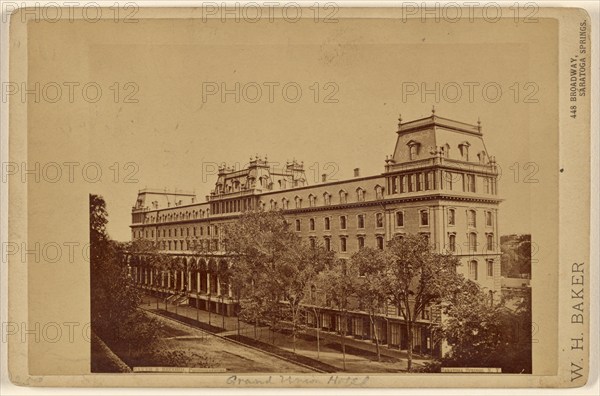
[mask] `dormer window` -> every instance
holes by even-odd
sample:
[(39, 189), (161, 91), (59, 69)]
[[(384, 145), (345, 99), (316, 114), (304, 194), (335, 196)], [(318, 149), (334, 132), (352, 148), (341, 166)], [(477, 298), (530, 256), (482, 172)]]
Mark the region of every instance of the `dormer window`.
[(481, 164), (485, 164), (486, 159), (486, 155), (485, 151), (482, 151), (477, 154), (478, 159)]
[(461, 155), (461, 159), (464, 161), (469, 161), (469, 151), (470, 143), (466, 141), (463, 142), (458, 145)]
[(383, 199), (383, 187), (379, 185), (378, 185), (375, 187), (376, 199)]
[(410, 140), (407, 144), (407, 145), (409, 149), (409, 159), (412, 160), (416, 160), (419, 153), (420, 143), (416, 141), (412, 140)]
[(361, 188), (360, 187), (356, 190), (357, 194), (357, 201), (359, 202), (363, 202), (365, 199), (365, 191)]
[(449, 158), (450, 146), (447, 142), (442, 148), (442, 153), (445, 158)]

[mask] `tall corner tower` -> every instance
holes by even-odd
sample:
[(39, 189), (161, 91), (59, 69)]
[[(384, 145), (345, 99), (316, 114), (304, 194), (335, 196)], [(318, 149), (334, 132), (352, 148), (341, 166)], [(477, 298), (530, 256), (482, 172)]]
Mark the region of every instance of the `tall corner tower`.
[(488, 153), (484, 141), (480, 121), (475, 125), (437, 116), (434, 109), (431, 116), (403, 123), (399, 118), (396, 143), (393, 154), (386, 159), (385, 173), (389, 198), (397, 197), (407, 205), (413, 203), (427, 209), (427, 235), (438, 251), (448, 251), (458, 256), (462, 264), (458, 271), (482, 286), (493, 300), (499, 299), (501, 286), (500, 273), (500, 250), (498, 228), (498, 210), (501, 200), (498, 196), (498, 170), (495, 158)]

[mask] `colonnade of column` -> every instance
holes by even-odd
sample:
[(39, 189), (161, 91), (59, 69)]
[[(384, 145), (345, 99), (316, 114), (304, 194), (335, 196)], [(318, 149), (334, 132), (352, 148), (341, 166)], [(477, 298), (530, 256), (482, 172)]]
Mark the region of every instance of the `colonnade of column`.
[(180, 270), (176, 271), (161, 271), (141, 266), (132, 266), (131, 273), (135, 284), (158, 287), (169, 290), (181, 292), (187, 292), (201, 294), (209, 294), (233, 298), (231, 284), (221, 274), (208, 271), (195, 270), (189, 271)]

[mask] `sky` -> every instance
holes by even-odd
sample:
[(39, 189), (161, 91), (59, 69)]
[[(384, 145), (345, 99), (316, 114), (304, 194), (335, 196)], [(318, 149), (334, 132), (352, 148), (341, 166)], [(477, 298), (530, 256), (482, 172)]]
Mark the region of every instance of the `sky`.
[[(116, 240), (129, 240), (130, 212), (139, 190), (147, 187), (194, 190), (200, 200), (215, 186), (214, 166), (222, 163), (243, 165), (255, 154), (280, 163), (293, 159), (304, 162), (311, 185), (318, 181), (321, 173), (335, 171), (334, 179), (350, 178), (355, 167), (364, 175), (383, 173), (385, 156), (393, 153), (399, 113), (405, 122), (430, 115), (435, 104), (436, 115), (474, 124), (480, 119), (488, 153), (495, 156), (501, 169), (499, 226), (501, 234), (530, 233), (536, 202), (531, 198), (555, 190), (557, 170), (557, 90), (553, 23), (542, 20), (537, 24), (485, 23), (428, 24), (404, 23), (390, 19), (341, 20), (333, 25), (304, 21), (293, 24), (281, 22), (251, 24), (160, 19), (110, 26), (108, 21), (93, 24), (63, 23), (50, 29), (41, 24), (30, 29), (30, 78), (43, 82), (79, 82), (73, 102), (30, 104), (30, 110), (39, 116), (30, 121), (30, 157), (70, 159), (84, 164), (94, 162), (103, 170), (102, 181), (88, 185), (88, 192), (103, 195), (109, 208), (109, 233)], [(95, 103), (83, 98), (80, 87), (91, 82), (102, 88), (102, 97)], [(77, 144), (57, 146), (52, 136), (73, 140)], [(219, 95), (222, 89), (237, 90), (240, 97)], [(421, 96), (422, 87), (440, 93)], [(271, 101), (268, 87), (274, 87)], [(302, 92), (294, 101), (298, 86)]]

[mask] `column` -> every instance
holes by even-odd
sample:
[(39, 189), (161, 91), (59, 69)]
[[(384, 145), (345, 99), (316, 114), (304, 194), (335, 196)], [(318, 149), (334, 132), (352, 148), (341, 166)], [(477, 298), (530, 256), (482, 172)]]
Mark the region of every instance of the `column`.
[(190, 271), (188, 271), (188, 283), (187, 290), (190, 291), (191, 291), (192, 283), (192, 272)]
[(201, 280), (200, 271), (197, 271), (196, 275), (197, 277), (197, 293), (200, 293), (201, 289)]
[(167, 274), (167, 288), (170, 289), (171, 287), (171, 274), (170, 270)]
[(232, 289), (231, 284), (230, 282), (227, 283), (228, 287), (228, 294), (229, 298), (232, 298), (233, 297), (232, 293)]
[(211, 285), (210, 272), (208, 272), (206, 273), (207, 279), (207, 294), (211, 294)]
[(150, 284), (153, 285), (153, 272), (155, 271), (151, 270), (150, 273)]
[(220, 276), (217, 275), (216, 280), (217, 291), (217, 295), (221, 295), (221, 281)]
[(179, 288), (179, 292), (181, 290), (184, 290), (184, 285), (185, 273), (182, 269), (180, 272), (181, 280), (181, 284)]
[(394, 212), (391, 210), (387, 210), (384, 212), (385, 240), (386, 242), (392, 239), (393, 239), (394, 235)]

